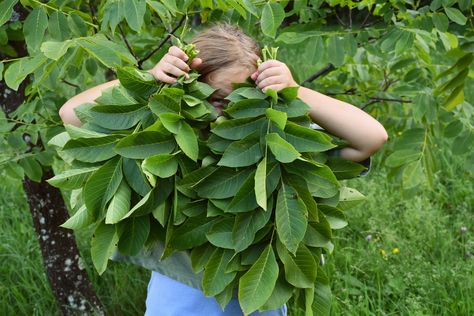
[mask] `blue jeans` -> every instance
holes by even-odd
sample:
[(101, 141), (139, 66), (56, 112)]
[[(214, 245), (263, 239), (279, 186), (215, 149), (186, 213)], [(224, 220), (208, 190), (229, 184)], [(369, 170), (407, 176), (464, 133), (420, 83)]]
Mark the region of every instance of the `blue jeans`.
[[(223, 311), (217, 302), (214, 297), (206, 297), (203, 292), (199, 290), (177, 281), (155, 271), (152, 271), (151, 279), (148, 285), (148, 290), (146, 302), (146, 309), (145, 316), (242, 316), (243, 314), (240, 308), (238, 300), (233, 297)], [(287, 308), (284, 304), (280, 309), (261, 312), (256, 311), (250, 314), (250, 316), (287, 316)]]

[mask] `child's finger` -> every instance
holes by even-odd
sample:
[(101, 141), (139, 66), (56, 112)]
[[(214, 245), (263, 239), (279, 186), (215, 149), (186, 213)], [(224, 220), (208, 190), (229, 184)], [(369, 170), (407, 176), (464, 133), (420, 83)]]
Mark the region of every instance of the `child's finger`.
[(173, 56), (177, 57), (183, 60), (183, 61), (187, 61), (188, 60), (188, 56), (179, 48), (176, 46), (171, 46), (168, 51), (169, 54)]
[(258, 67), (259, 74), (260, 73), (261, 73), (266, 69), (277, 66), (281, 65), (281, 62), (280, 62), (276, 60), (269, 60), (264, 62)]
[(282, 83), (282, 78), (279, 76), (272, 76), (268, 77), (258, 83), (258, 87), (262, 89), (270, 85), (272, 85)]
[(176, 78), (182, 75), (183, 75), (187, 78), (189, 78), (189, 75), (184, 71), (171, 64), (167, 64), (163, 67), (163, 71), (168, 74), (170, 74), (176, 77)]
[(265, 69), (263, 72), (260, 72), (256, 80), (256, 84), (269, 77), (279, 75), (281, 74), (281, 70), (280, 67), (273, 67)]
[(166, 61), (171, 64), (182, 70), (186, 72), (189, 72), (190, 68), (183, 60), (179, 58), (172, 55), (168, 55)]
[(252, 74), (251, 75), (251, 79), (255, 81), (257, 80), (259, 73), (260, 72), (256, 71)]
[(176, 82), (177, 81), (176, 79), (172, 77), (167, 75), (167, 74), (162, 71), (157, 71), (156, 73), (152, 72), (156, 80), (167, 83), (172, 84)]
[(198, 66), (202, 64), (202, 59), (198, 58), (194, 58), (190, 66), (192, 69), (196, 69)]

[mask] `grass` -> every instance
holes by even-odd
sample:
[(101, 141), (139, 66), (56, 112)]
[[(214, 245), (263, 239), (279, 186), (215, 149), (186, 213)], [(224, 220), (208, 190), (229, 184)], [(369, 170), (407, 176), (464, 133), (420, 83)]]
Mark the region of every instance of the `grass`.
[[(388, 184), (383, 171), (374, 170), (363, 178), (351, 180), (348, 185), (356, 188), (368, 197), (368, 202), (347, 211), (349, 226), (337, 232), (335, 239), (335, 252), (330, 256), (326, 256), (325, 269), (331, 277), (333, 298), (332, 315), (474, 315), (474, 258), (468, 254), (474, 252), (473, 180), (452, 168), (450, 177), (438, 177), (433, 190), (422, 188), (420, 192), (410, 198), (405, 198)], [(55, 315), (59, 314), (42, 266), (42, 260), (32, 225), (31, 217), (19, 182), (11, 182), (6, 185), (3, 181), (0, 185), (0, 274), (2, 278), (0, 285), (0, 309), (4, 315)], [(144, 311), (149, 271), (124, 263), (109, 262), (109, 269), (100, 277), (93, 271), (86, 240), (78, 244), (97, 293), (110, 315), (141, 315)], [(290, 316), (303, 315), (300, 307), (289, 304)], [(462, 232), (460, 227), (467, 227), (467, 232)]]

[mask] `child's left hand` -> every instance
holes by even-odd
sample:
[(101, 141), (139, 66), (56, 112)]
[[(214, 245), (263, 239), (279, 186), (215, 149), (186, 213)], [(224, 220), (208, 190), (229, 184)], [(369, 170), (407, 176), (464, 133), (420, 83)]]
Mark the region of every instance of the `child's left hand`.
[(259, 66), (257, 71), (252, 74), (251, 77), (255, 82), (260, 89), (265, 92), (268, 88), (278, 91), (284, 88), (298, 85), (294, 80), (290, 71), (286, 64), (277, 60), (267, 60)]

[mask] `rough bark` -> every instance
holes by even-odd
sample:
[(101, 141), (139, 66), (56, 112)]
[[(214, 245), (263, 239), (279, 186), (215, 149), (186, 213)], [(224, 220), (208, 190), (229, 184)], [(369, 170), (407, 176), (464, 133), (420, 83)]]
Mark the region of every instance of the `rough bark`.
[(56, 188), (50, 186), (45, 180), (54, 176), (51, 170), (46, 170), (40, 183), (25, 178), (23, 184), (32, 216), (34, 227), (36, 231), (48, 279), (61, 311), (65, 315), (88, 314), (104, 314), (102, 306), (95, 293), (82, 262), (72, 231), (58, 226), (63, 223), (69, 218), (68, 212), (61, 194)]

